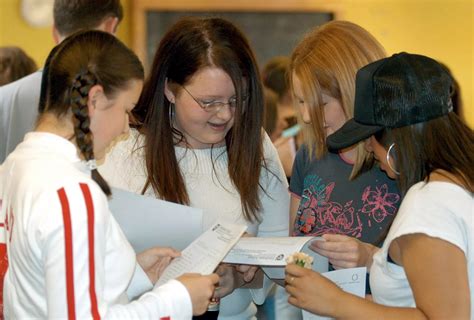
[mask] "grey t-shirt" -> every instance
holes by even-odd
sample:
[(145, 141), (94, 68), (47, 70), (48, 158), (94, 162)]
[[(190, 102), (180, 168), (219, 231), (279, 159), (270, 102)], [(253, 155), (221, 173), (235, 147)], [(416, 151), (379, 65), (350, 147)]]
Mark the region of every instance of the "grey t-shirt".
[(365, 242), (380, 246), (383, 239), (396, 213), (401, 202), (401, 197), (395, 181), (391, 180), (376, 166), (369, 171), (362, 174), (350, 182), (349, 178), (353, 166), (342, 159), (339, 154), (330, 153), (318, 160), (314, 158), (310, 162), (307, 146), (302, 146), (296, 156), (290, 186), (290, 191), (301, 198), (293, 230), (293, 236), (319, 236), (327, 233), (348, 235)]

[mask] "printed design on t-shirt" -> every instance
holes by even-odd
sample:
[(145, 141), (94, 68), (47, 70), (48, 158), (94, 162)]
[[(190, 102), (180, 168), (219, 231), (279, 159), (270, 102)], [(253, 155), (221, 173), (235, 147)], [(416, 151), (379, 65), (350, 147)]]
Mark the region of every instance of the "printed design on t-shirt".
[(373, 187), (368, 185), (364, 190), (361, 197), (361, 205), (358, 209), (354, 200), (347, 201), (344, 205), (335, 201), (331, 201), (331, 196), (336, 186), (336, 182), (331, 182), (327, 184), (323, 183), (319, 177), (312, 177), (312, 180), (305, 179), (305, 184), (308, 185), (303, 191), (293, 231), (294, 236), (303, 235), (320, 236), (327, 233), (333, 233), (342, 234), (358, 238), (362, 236), (364, 227), (372, 227), (372, 222), (379, 224), (383, 222), (387, 216), (391, 216), (395, 214), (397, 210), (396, 204), (400, 201), (400, 197), (397, 193), (389, 193), (387, 184)]
[(362, 200), (364, 204), (361, 210), (361, 212), (366, 214), (373, 218), (377, 223), (380, 223), (388, 216), (394, 215), (397, 211), (398, 206), (394, 205), (399, 202), (400, 198), (400, 194), (392, 193), (388, 192), (388, 187), (386, 183), (381, 186), (376, 186), (374, 191), (370, 186), (366, 187), (362, 195)]
[(335, 182), (331, 182), (322, 189), (312, 186), (304, 190), (297, 216), (294, 233), (296, 235), (303, 235), (310, 234), (314, 236), (319, 236), (328, 233), (341, 233), (355, 237), (360, 237), (362, 230), (362, 225), (359, 216), (355, 215), (352, 205), (352, 201), (347, 202), (344, 206), (339, 203), (330, 201), (330, 198), (335, 186)]

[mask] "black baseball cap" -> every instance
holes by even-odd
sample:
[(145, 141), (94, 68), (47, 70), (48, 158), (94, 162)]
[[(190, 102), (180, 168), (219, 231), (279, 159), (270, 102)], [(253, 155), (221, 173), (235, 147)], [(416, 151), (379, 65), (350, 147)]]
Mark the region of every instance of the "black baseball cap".
[(356, 77), (356, 86), (354, 112), (354, 118), (345, 123), (341, 128), (327, 138), (326, 142), (330, 150), (339, 150), (355, 144), (386, 128), (396, 128), (423, 122), (443, 116), (452, 111), (453, 107), (451, 98), (453, 87), (453, 79), (446, 69), (440, 63), (426, 56), (402, 52), (367, 65), (358, 71)]

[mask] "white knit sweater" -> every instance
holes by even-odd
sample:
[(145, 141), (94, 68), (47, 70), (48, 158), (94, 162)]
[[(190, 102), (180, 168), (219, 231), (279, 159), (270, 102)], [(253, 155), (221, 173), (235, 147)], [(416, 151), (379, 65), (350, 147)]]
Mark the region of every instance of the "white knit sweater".
[[(260, 183), (266, 192), (260, 189), (260, 198), (262, 206), (261, 214), (261, 223), (249, 223), (243, 216), (239, 193), (232, 184), (228, 172), (228, 158), (225, 146), (212, 149), (188, 149), (180, 147), (175, 147), (175, 151), (186, 186), (190, 201), (190, 206), (203, 209), (203, 229), (210, 227), (218, 218), (237, 223), (247, 224), (249, 232), (257, 236), (266, 237), (287, 236), (288, 232), (289, 212), (289, 197), (287, 181), (276, 150), (265, 133), (263, 144), (267, 168), (262, 168), (260, 176)], [(143, 137), (139, 135), (137, 131), (132, 130), (128, 139), (120, 142), (108, 153), (104, 164), (99, 169), (104, 178), (114, 187), (140, 193), (146, 180), (146, 173), (144, 161)], [(259, 290), (237, 289), (230, 295), (221, 300), (219, 319), (250, 319), (255, 315), (256, 309), (252, 301), (259, 303), (263, 302), (266, 290)], [(150, 187), (146, 193), (151, 196), (156, 196)], [(265, 287), (269, 284), (268, 278)]]

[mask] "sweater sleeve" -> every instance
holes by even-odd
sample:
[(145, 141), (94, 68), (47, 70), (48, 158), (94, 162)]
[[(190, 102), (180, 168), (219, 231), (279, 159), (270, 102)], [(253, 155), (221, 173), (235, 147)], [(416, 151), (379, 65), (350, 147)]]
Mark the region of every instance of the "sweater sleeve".
[[(186, 288), (179, 281), (171, 281), (142, 295), (137, 301), (123, 305), (114, 304), (106, 298), (107, 290), (105, 286), (106, 278), (105, 261), (107, 250), (107, 241), (111, 241), (110, 236), (110, 215), (106, 197), (95, 184), (81, 183), (71, 183), (53, 193), (44, 196), (38, 202), (41, 212), (49, 212), (39, 221), (39, 227), (35, 237), (40, 250), (44, 269), (48, 318), (101, 318), (132, 318), (175, 319), (192, 318), (192, 304)], [(125, 280), (123, 292), (128, 284)], [(129, 259), (135, 259), (134, 252)]]

